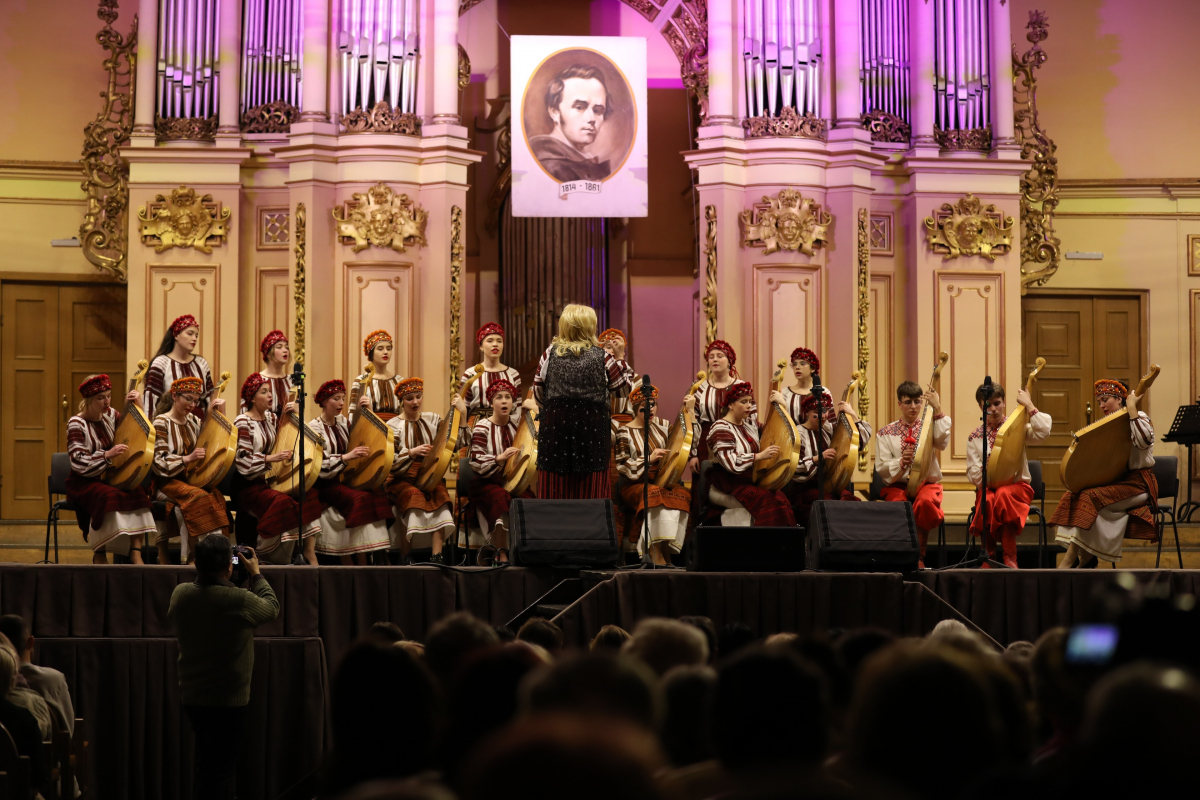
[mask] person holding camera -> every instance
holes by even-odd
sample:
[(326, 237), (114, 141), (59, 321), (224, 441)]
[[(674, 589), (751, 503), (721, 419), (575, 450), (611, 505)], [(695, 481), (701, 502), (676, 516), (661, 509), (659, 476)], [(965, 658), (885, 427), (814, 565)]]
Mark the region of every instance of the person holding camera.
[[(195, 547), (196, 582), (177, 585), (172, 595), (168, 615), (176, 631), (180, 651), (178, 665), (181, 700), (195, 736), (195, 777), (193, 798), (226, 798), (246, 725), (253, 666), (253, 629), (277, 618), (281, 607), (273, 590), (260, 573), (259, 562), (253, 548), (234, 546), (221, 534), (207, 534)], [(235, 570), (235, 558), (249, 576), (246, 590), (229, 582)]]

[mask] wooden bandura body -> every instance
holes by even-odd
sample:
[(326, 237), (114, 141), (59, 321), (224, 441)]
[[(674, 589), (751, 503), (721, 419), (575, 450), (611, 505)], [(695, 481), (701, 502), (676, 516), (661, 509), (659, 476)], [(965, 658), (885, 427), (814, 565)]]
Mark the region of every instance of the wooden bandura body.
[[(775, 459), (764, 459), (754, 463), (752, 475), (753, 483), (760, 488), (775, 491), (784, 488), (794, 476), (799, 460), (802, 444), (797, 427), (786, 409), (777, 403), (771, 403), (760, 438), (760, 451), (773, 445), (779, 447), (780, 454)], [(779, 391), (787, 361), (780, 360), (773, 375), (771, 392)]]
[(693, 454), (695, 419), (694, 409), (689, 410), (686, 399), (692, 397), (706, 377), (706, 373), (702, 371), (696, 374), (696, 381), (688, 391), (679, 413), (669, 430), (666, 442), (667, 453), (659, 463), (658, 470), (653, 482), (660, 487), (674, 486), (679, 483)]
[[(1076, 494), (1090, 488), (1112, 484), (1120, 479), (1128, 469), (1128, 463), (1132, 448), (1128, 414), (1125, 408), (1087, 426), (1074, 434), (1075, 438), (1060, 464), (1060, 476), (1065, 487)], [(1142, 397), (1147, 392), (1160, 372), (1160, 366), (1155, 363), (1141, 379), (1134, 393)]]
[(389, 475), (395, 456), (395, 440), (393, 430), (370, 409), (359, 404), (349, 430), (347, 451), (363, 446), (368, 447), (368, 456), (348, 462), (340, 477), (341, 482), (350, 488), (366, 491), (373, 491), (381, 488)]
[[(155, 429), (143, 410), (137, 403), (127, 401), (114, 433), (113, 445), (124, 444), (129, 448), (126, 453), (113, 459), (103, 475), (104, 482), (117, 489), (128, 490), (141, 486), (152, 469), (156, 436)], [(130, 379), (127, 393), (135, 390), (144, 378), (150, 363), (143, 359), (138, 362), (137, 373)]]
[[(197, 438), (196, 449), (203, 449), (207, 452), (203, 460), (189, 465), (183, 477), (188, 484), (206, 490), (217, 486), (225, 477), (234, 465), (238, 440), (238, 429), (220, 412), (210, 405)], [(231, 377), (231, 372), (221, 372), (220, 382), (209, 394), (215, 397), (220, 396)]]
[[(504, 487), (507, 492), (514, 497), (520, 496), (534, 485), (537, 479), (537, 468), (538, 436), (537, 425), (533, 419), (534, 413), (525, 409), (521, 414), (512, 446), (520, 451), (506, 462), (504, 473), (505, 482)], [(526, 399), (533, 396), (532, 388), (527, 392)]]
[[(265, 474), (268, 487), (293, 497), (299, 495), (302, 475), (305, 493), (311, 491), (319, 477), (326, 444), (324, 438), (302, 423), (296, 413), (290, 412), (283, 415), (278, 428), (272, 454), (289, 451), (293, 454), (289, 460), (272, 463)], [(300, 453), (297, 445), (301, 435), (305, 436), (304, 461), (300, 464)]]
[[(856, 469), (861, 443), (861, 436), (857, 425), (843, 412), (839, 411), (829, 446), (838, 453), (833, 463), (825, 472), (823, 495), (842, 492), (848, 487)], [(848, 403), (851, 393), (860, 386), (861, 372), (855, 371), (841, 398), (842, 402)]]
[[(461, 430), (465, 422), (465, 416), (451, 403), (448, 412), (440, 421), (429, 452), (424, 458), (414, 480), (414, 485), (424, 492), (431, 492), (441, 482), (449, 467), (457, 457), (458, 451), (457, 445)], [(464, 396), (475, 381), (480, 380), (484, 372), (484, 364), (476, 365), (474, 376), (464, 384), (459, 393)]]
[[(906, 487), (906, 494), (911, 499), (915, 497), (921, 485), (925, 483), (933, 460), (935, 456), (933, 442), (932, 420), (933, 414), (932, 409), (927, 402), (921, 412), (921, 427)], [(948, 354), (943, 351), (940, 355), (929, 384), (929, 390), (940, 392), (940, 374), (948, 359)]]
[[(989, 489), (1012, 484), (1018, 478), (1021, 471), (1026, 447), (1026, 427), (1029, 422), (1028, 410), (1019, 402), (1010, 413), (997, 431), (995, 442), (989, 455), (987, 464)], [(1045, 358), (1038, 357), (1035, 361), (1035, 367), (1028, 377), (1024, 390), (1032, 396), (1033, 387), (1039, 373), (1046, 365)]]

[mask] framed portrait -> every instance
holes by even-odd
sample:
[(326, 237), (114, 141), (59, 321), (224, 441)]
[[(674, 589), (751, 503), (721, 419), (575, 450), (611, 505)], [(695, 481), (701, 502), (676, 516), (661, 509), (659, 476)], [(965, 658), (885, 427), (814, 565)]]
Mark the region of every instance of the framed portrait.
[(647, 215), (646, 40), (640, 37), (512, 36), (511, 43), (512, 86), (514, 90), (512, 152), (512, 193), (514, 217), (642, 217)]

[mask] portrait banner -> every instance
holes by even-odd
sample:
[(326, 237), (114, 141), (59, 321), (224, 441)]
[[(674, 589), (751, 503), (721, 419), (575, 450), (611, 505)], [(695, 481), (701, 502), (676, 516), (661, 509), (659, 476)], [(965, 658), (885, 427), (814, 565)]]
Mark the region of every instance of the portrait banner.
[(646, 107), (646, 40), (640, 37), (512, 36), (511, 43), (512, 86), (514, 90), (512, 152), (512, 207), (514, 217), (645, 217), (648, 211)]

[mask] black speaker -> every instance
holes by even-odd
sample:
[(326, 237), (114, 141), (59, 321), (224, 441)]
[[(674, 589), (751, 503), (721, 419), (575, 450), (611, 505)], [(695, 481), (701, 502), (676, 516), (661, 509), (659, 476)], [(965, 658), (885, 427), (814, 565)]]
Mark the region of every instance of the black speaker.
[(808, 526), (809, 564), (811, 568), (829, 571), (906, 572), (918, 569), (919, 548), (910, 502), (874, 502), (818, 501), (812, 507)]
[(616, 565), (620, 552), (620, 545), (615, 530), (612, 500), (559, 500), (513, 499), (510, 509), (510, 545), (515, 563), (527, 565), (546, 565), (562, 567), (591, 567)]
[(805, 568), (805, 540), (802, 529), (797, 527), (746, 527), (696, 526), (685, 549), (685, 562), (687, 571), (710, 572), (795, 572)]

